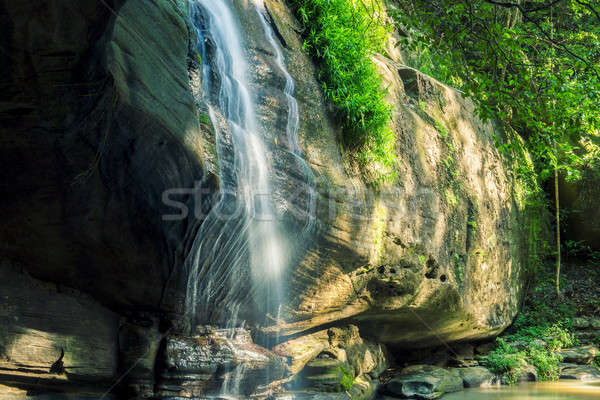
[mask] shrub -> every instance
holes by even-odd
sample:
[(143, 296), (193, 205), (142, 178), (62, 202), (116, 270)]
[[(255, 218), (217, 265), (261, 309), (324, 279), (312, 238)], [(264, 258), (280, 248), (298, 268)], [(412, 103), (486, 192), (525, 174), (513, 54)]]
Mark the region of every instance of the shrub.
[(533, 345), (527, 350), (529, 362), (537, 368), (540, 380), (544, 381), (547, 380), (557, 380), (559, 377), (559, 363), (563, 360), (556, 351), (549, 351), (548, 349), (538, 345)]
[[(571, 327), (574, 310), (573, 304), (563, 299), (552, 297), (553, 291), (552, 271), (548, 269), (548, 273), (541, 271), (536, 285), (532, 290), (523, 309), (517, 316), (513, 324), (502, 338), (497, 338), (497, 346), (483, 361), (493, 372), (504, 375), (508, 383), (514, 383), (518, 378), (520, 363), (527, 362), (537, 368), (539, 380), (555, 380), (559, 378), (559, 364), (562, 360), (559, 354), (560, 349), (578, 344)], [(524, 350), (517, 349), (517, 345)]]
[(393, 149), (394, 136), (388, 126), (391, 115), (391, 107), (385, 100), (385, 92), (382, 88), (382, 80), (370, 58), (373, 52), (382, 52), (389, 30), (383, 20), (383, 6), (380, 0), (293, 0), (298, 18), (307, 26), (303, 48), (317, 61), (319, 68), (319, 78), (326, 97), (334, 103), (340, 114), (340, 120), (343, 130), (343, 140), (345, 145), (359, 152), (359, 159), (362, 164), (374, 162), (389, 170), (395, 160)]
[(519, 377), (519, 369), (526, 364), (526, 355), (524, 351), (519, 351), (514, 347), (501, 338), (497, 338), (497, 347), (487, 356), (482, 358), (484, 365), (492, 372), (499, 375), (503, 375), (508, 383), (512, 384), (516, 383)]

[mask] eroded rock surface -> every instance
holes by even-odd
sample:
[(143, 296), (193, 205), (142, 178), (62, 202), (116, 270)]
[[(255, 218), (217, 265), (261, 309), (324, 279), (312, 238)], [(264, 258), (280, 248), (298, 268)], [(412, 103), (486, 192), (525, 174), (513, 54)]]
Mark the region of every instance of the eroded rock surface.
[[(11, 297), (1, 338), (11, 377), (22, 368), (57, 387), (78, 377), (106, 382), (125, 370), (131, 373), (122, 383), (138, 397), (200, 396), (217, 392), (243, 368), (239, 396), (245, 396), (266, 381), (298, 375), (306, 381), (315, 376), (312, 392), (297, 393), (297, 398), (369, 398), (387, 361), (382, 343), (414, 348), (438, 345), (440, 341), (479, 339), (495, 335), (509, 324), (517, 310), (528, 246), (520, 227), (526, 219), (523, 193), (495, 148), (491, 136), (499, 131), (475, 117), (473, 104), (456, 91), (404, 65), (396, 54), (373, 57), (384, 77), (394, 111), (392, 127), (396, 138), (397, 182), (374, 187), (375, 169), (359, 169), (353, 155), (340, 148), (335, 114), (324, 99), (314, 63), (301, 50), (302, 27), (282, 0), (266, 0), (264, 12), (280, 44), (296, 87), (300, 111), (300, 146), (315, 181), (317, 232), (284, 274), (286, 304), (272, 326), (256, 328), (261, 337), (282, 342), (274, 351), (289, 358), (287, 368), (279, 356), (252, 343), (246, 331), (229, 338), (215, 330), (185, 337), (181, 323), (183, 262), (218, 184), (210, 175), (218, 170), (210, 129), (197, 110), (204, 106), (191, 94), (199, 76), (189, 79), (193, 38), (183, 1), (108, 0), (56, 1), (44, 2), (0, 2), (0, 45), (0, 63), (6, 72), (0, 77), (1, 183), (4, 195), (0, 200), (2, 257), (17, 263), (34, 278), (11, 276), (0, 283), (0, 291)], [(285, 132), (287, 105), (282, 75), (252, 2), (234, 0), (259, 99), (257, 109), (277, 185), (275, 200), (284, 206), (287, 224), (300, 224), (305, 216), (295, 213), (307, 203), (297, 158), (290, 154)], [(456, 386), (461, 377), (444, 373), (425, 385), (434, 393)], [(59, 358), (64, 343), (64, 374), (50, 375), (50, 368)], [(39, 352), (24, 351), (18, 340), (41, 343)], [(341, 379), (350, 376), (353, 382), (349, 395), (340, 391)], [(265, 317), (259, 311), (240, 313), (249, 319)], [(71, 309), (69, 316), (38, 310)], [(340, 392), (315, 393), (323, 388)], [(53, 284), (46, 289), (37, 279)], [(79, 301), (81, 292), (92, 297)]]
[[(3, 256), (19, 262), (36, 278), (66, 285), (89, 293), (114, 309), (138, 308), (153, 309), (177, 307), (172, 304), (161, 305), (167, 284), (176, 281), (172, 276), (185, 253), (187, 241), (201, 220), (193, 218), (194, 195), (186, 194), (177, 198), (193, 214), (191, 218), (170, 220), (162, 218), (180, 212), (163, 203), (163, 192), (173, 188), (201, 190), (197, 184), (205, 177), (199, 143), (201, 129), (188, 81), (188, 29), (183, 12), (172, 1), (100, 0), (69, 1), (55, 0), (41, 4), (28, 2), (3, 2), (0, 6), (3, 47), (11, 50), (0, 55), (0, 63), (8, 68), (1, 78), (0, 116), (3, 143), (0, 147), (2, 197), (0, 211), (3, 222), (0, 232)], [(168, 296), (168, 300), (177, 301), (177, 296)]]
[[(522, 272), (527, 260), (527, 238), (520, 229), (526, 219), (522, 189), (508, 172), (508, 165), (498, 153), (492, 139), (493, 133), (499, 133), (491, 123), (484, 123), (475, 116), (473, 104), (458, 92), (420, 73), (384, 56), (374, 57), (389, 90), (389, 100), (394, 107), (393, 128), (396, 137), (397, 181), (375, 190), (370, 184), (373, 171), (360, 170), (350, 155), (339, 149), (335, 119), (321, 92), (313, 63), (301, 50), (300, 25), (282, 1), (268, 0), (264, 6), (284, 50), (288, 68), (298, 84), (295, 94), (299, 102), (301, 123), (300, 145), (316, 179), (318, 234), (297, 265), (289, 271), (289, 303), (282, 317), (289, 323), (266, 329), (273, 335), (290, 335), (347, 318), (382, 342), (410, 346), (428, 346), (439, 344), (439, 340), (480, 339), (499, 333), (514, 318), (522, 286)], [(287, 104), (282, 92), (283, 82), (273, 58), (273, 49), (265, 39), (253, 6), (237, 0), (236, 5), (249, 51), (260, 97), (259, 112), (270, 136), (282, 131)], [(270, 149), (277, 166), (281, 199), (296, 199), (294, 169), (285, 156), (285, 140), (280, 133)]]
[[(35, 388), (39, 393), (52, 392), (52, 388), (59, 388), (67, 393), (83, 391), (92, 387), (92, 392), (100, 394), (108, 389), (117, 375), (118, 331), (118, 316), (100, 305), (88, 296), (61, 286), (42, 282), (31, 277), (15, 266), (3, 261), (0, 265), (0, 297), (2, 304), (0, 311), (0, 382), (5, 385)], [(0, 399), (4, 390), (0, 388)]]

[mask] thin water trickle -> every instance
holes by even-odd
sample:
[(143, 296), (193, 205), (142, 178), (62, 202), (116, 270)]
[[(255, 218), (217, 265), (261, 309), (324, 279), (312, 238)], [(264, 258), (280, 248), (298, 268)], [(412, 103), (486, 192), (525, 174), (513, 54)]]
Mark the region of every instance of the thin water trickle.
[(293, 78), (287, 68), (285, 62), (282, 49), (275, 37), (273, 29), (265, 17), (265, 9), (263, 0), (254, 0), (254, 4), (258, 15), (263, 27), (265, 35), (275, 54), (275, 61), (278, 67), (285, 79), (285, 85), (283, 91), (287, 101), (288, 111), (286, 130), (286, 134), (290, 151), (294, 156), (296, 162), (304, 174), (305, 180), (302, 184), (305, 186), (306, 202), (306, 209), (302, 210), (305, 215), (305, 225), (302, 234), (307, 237), (314, 233), (316, 217), (315, 213), (316, 201), (315, 179), (312, 171), (304, 159), (300, 148), (298, 135), (300, 124), (300, 117), (298, 103), (294, 95), (295, 89), (295, 83)]

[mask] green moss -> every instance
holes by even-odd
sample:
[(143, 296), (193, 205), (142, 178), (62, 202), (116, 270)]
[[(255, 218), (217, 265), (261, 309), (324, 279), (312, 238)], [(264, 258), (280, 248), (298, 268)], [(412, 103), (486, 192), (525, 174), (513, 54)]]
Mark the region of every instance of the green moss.
[(200, 113), (199, 118), (199, 122), (205, 125), (211, 126), (211, 121), (209, 115), (205, 113)]
[(343, 365), (340, 366), (335, 369), (335, 373), (339, 373), (341, 375), (340, 382), (340, 387), (344, 390), (348, 391), (351, 390), (354, 384), (354, 380), (355, 380), (354, 376), (351, 370), (347, 367)]
[(465, 256), (461, 256), (460, 254), (456, 253), (453, 254), (453, 255), (455, 267), (455, 274), (457, 281), (460, 285), (464, 280), (464, 271), (466, 262), (465, 260)]
[(444, 190), (444, 194), (446, 202), (453, 208), (457, 206), (458, 202), (458, 200), (454, 192), (451, 188), (447, 188)]
[(447, 128), (446, 128), (444, 124), (437, 120), (434, 120), (435, 127), (439, 133), (441, 137), (445, 140), (449, 139), (449, 132)]

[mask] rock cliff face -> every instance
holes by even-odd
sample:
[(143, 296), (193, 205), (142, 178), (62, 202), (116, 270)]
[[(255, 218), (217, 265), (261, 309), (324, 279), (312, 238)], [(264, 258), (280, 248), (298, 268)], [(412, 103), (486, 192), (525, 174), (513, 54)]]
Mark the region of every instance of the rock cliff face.
[[(219, 185), (213, 175), (218, 168), (210, 128), (197, 109), (205, 107), (192, 93), (198, 78), (194, 71), (193, 35), (184, 3), (171, 0), (49, 0), (41, 2), (0, 1), (0, 60), (4, 73), (0, 78), (1, 166), (3, 196), (0, 200), (2, 257), (0, 292), (9, 307), (1, 312), (6, 322), (0, 331), (1, 385), (101, 392), (115, 385), (118, 375), (127, 370), (126, 390), (140, 396), (202, 395), (202, 388), (222, 384), (227, 368), (250, 362), (257, 376), (292, 377), (308, 366), (301, 378), (326, 387), (340, 387), (328, 374), (307, 374), (332, 366), (340, 380), (349, 372), (359, 385), (358, 397), (370, 397), (386, 357), (381, 343), (402, 347), (435, 346), (441, 341), (474, 340), (497, 334), (509, 324), (517, 309), (527, 257), (527, 239), (520, 229), (524, 222), (523, 193), (492, 143), (495, 127), (476, 118), (472, 103), (457, 92), (403, 65), (395, 53), (374, 56), (394, 106), (393, 127), (396, 138), (397, 182), (380, 187), (372, 186), (372, 171), (359, 170), (351, 155), (340, 147), (335, 113), (324, 100), (312, 61), (301, 50), (301, 27), (284, 1), (265, 0), (266, 15), (284, 52), (285, 61), (297, 87), (295, 93), (300, 109), (300, 146), (316, 180), (318, 234), (287, 273), (286, 303), (278, 325), (258, 327), (254, 333), (265, 343), (280, 342), (274, 354), (251, 343), (249, 338), (231, 344), (211, 331), (185, 337), (180, 328), (185, 272), (180, 268), (202, 219), (209, 208)], [(297, 166), (286, 151), (285, 127), (287, 113), (284, 80), (253, 4), (237, 0), (232, 2), (241, 25), (259, 105), (258, 110), (279, 190), (274, 196), (290, 211), (307, 200), (295, 192)], [(207, 365), (188, 365), (180, 358), (209, 350), (230, 355), (221, 371), (209, 371)], [(63, 368), (49, 372), (64, 349)], [(248, 360), (235, 356), (236, 345), (249, 352)], [(280, 355), (289, 358), (285, 375)], [(311, 352), (298, 354), (307, 342)], [(251, 381), (246, 391), (257, 389)]]
[[(398, 182), (375, 189), (369, 184), (369, 173), (354, 167), (351, 156), (339, 150), (334, 113), (327, 107), (315, 78), (315, 68), (302, 52), (298, 24), (284, 3), (275, 0), (265, 2), (274, 27), (286, 51), (288, 67), (299, 84), (296, 93), (301, 109), (301, 143), (307, 160), (317, 178), (319, 235), (297, 266), (290, 271), (288, 323), (266, 330), (286, 336), (342, 320), (354, 322), (365, 332), (383, 342), (409, 346), (438, 344), (440, 340), (478, 339), (499, 332), (509, 324), (516, 312), (528, 247), (519, 227), (525, 221), (520, 187), (510, 175), (492, 140), (494, 125), (479, 120), (470, 101), (462, 98), (460, 93), (394, 60), (381, 55), (374, 58), (384, 77), (394, 109), (393, 126), (396, 140)], [(278, 132), (285, 104), (271, 50), (250, 8), (238, 5), (260, 89), (265, 93), (261, 112), (270, 132)], [(292, 198), (292, 191), (280, 197)], [(290, 178), (282, 173), (281, 180)]]

